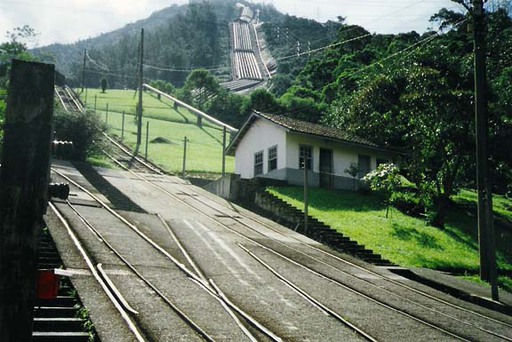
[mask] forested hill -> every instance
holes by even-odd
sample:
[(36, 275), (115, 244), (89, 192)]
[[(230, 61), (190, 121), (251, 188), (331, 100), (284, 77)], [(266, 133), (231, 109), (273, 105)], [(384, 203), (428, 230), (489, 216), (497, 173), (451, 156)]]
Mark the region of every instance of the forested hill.
[(229, 37), (229, 29), (228, 24), (240, 16), (239, 4), (250, 6), (254, 11), (259, 10), (261, 21), (270, 24), (275, 29), (269, 34), (277, 36), (275, 28), (282, 27), (281, 37), (287, 41), (280, 44), (280, 51), (284, 54), (295, 54), (299, 35), (304, 49), (308, 47), (308, 41), (314, 43), (308, 48), (315, 48), (327, 43), (335, 37), (333, 28), (314, 21), (287, 16), (277, 11), (272, 5), (256, 4), (235, 0), (214, 0), (180, 6), (176, 5), (154, 13), (148, 18), (128, 25), (118, 30), (72, 44), (65, 45), (57, 44), (32, 50), (33, 53), (47, 62), (52, 62), (75, 84), (81, 84), (84, 54), (87, 48), (86, 65), (86, 85), (95, 87), (103, 77), (108, 77), (110, 86), (120, 88), (135, 86), (134, 78), (136, 75), (141, 27), (145, 30), (145, 75), (148, 80), (160, 79), (178, 86), (182, 86), (191, 69), (204, 68), (208, 69), (221, 80), (228, 80), (230, 76)]
[[(422, 200), (438, 206), (439, 212), (448, 206), (446, 200), (462, 186), (473, 186), (475, 170), (474, 83), (473, 41), (470, 16), (443, 9), (432, 17), (432, 25), (442, 30), (418, 34), (414, 32), (396, 35), (369, 34), (364, 28), (344, 25), (338, 32), (337, 44), (312, 56), (307, 64), (284, 90), (278, 99), (281, 104), (300, 99), (310, 105), (292, 111), (288, 110), (286, 114), (312, 121), (319, 120), (325, 124), (338, 127), (383, 146), (396, 146), (408, 151), (401, 169), (411, 181), (426, 189)], [(489, 123), (490, 164), (494, 191), (512, 194), (512, 155), (510, 151), (512, 133), (512, 20), (504, 9), (488, 13), (486, 26)]]
[(146, 19), (140, 20), (134, 23), (130, 23), (123, 27), (114, 31), (102, 34), (96, 37), (80, 40), (75, 43), (69, 44), (54, 44), (34, 49), (31, 52), (49, 62), (56, 63), (57, 68), (67, 75), (71, 75), (72, 65), (83, 59), (84, 49), (97, 50), (117, 44), (122, 38), (133, 36), (140, 34), (141, 27), (149, 31), (153, 31), (167, 24), (169, 20), (185, 13), (187, 7), (183, 6), (174, 5), (156, 12)]

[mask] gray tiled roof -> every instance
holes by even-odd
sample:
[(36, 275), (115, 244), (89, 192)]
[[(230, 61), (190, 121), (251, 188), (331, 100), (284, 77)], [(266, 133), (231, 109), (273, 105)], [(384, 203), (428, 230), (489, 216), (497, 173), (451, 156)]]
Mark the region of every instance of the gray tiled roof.
[(295, 132), (312, 135), (325, 138), (333, 139), (348, 143), (353, 143), (375, 147), (379, 146), (368, 140), (349, 134), (343, 130), (299, 120), (284, 116), (265, 113), (255, 112), (255, 114), (276, 124)]
[(249, 117), (227, 148), (227, 155), (234, 155), (238, 145), (252, 125), (258, 118), (267, 120), (288, 130), (295, 133), (313, 136), (319, 138), (335, 140), (342, 144), (362, 146), (369, 148), (393, 153), (397, 153), (399, 151), (381, 147), (370, 141), (350, 134), (340, 129), (334, 128), (299, 120), (284, 116), (258, 112), (254, 111)]

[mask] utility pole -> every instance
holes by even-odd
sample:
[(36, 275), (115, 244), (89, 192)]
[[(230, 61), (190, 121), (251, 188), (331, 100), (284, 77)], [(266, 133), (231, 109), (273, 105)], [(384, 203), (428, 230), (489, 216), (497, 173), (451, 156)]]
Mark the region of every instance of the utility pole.
[(139, 78), (138, 79), (139, 95), (137, 109), (137, 140), (135, 154), (137, 155), (141, 144), (142, 130), (142, 118), (143, 106), (142, 102), (143, 94), (143, 67), (144, 45), (144, 29), (141, 29), (141, 36), (139, 56), (139, 70), (138, 74)]
[(0, 179), (0, 341), (32, 341), (33, 310), (35, 301), (37, 271), (38, 241), (44, 225), (43, 216), (46, 210), (50, 169), (50, 158), (54, 96), (54, 84), (55, 70), (53, 65), (13, 60), (10, 79), (10, 87), (5, 115), (3, 155)]
[(85, 48), (84, 53), (83, 62), (82, 79), (82, 93), (84, 92), (85, 82), (85, 76), (86, 60), (87, 51)]
[(478, 212), (478, 228), (480, 252), (480, 275), (481, 279), (491, 282), (492, 290), (492, 298), (499, 301), (497, 282), (496, 252), (493, 220), (492, 201), (492, 191), (488, 167), (488, 128), (486, 64), (486, 38), (485, 15), (483, 4), (483, 0), (472, 0), (473, 7), (472, 9), (474, 37), (475, 97), (476, 150), (477, 172)]

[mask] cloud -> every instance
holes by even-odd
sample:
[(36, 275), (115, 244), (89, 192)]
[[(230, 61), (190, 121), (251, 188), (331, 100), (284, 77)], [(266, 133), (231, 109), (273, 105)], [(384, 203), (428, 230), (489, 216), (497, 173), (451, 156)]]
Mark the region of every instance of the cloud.
[[(99, 35), (114, 30), (134, 21), (148, 17), (151, 13), (175, 3), (180, 4), (188, 3), (188, 0), (0, 0), (0, 42), (5, 41), (4, 34), (7, 30), (11, 30), (15, 27), (27, 24), (41, 34), (38, 38), (39, 46), (47, 45), (54, 42), (69, 43)], [(371, 32), (392, 33), (414, 30), (423, 31), (429, 26), (428, 19), (442, 7), (457, 7), (449, 0), (397, 0), (393, 1), (369, 0), (315, 0), (264, 0), (259, 2), (272, 3), (278, 10), (293, 15), (310, 18), (323, 22), (330, 20), (336, 20), (338, 16), (346, 17), (348, 23), (361, 25)]]
[[(114, 30), (136, 20), (146, 18), (153, 12), (169, 5), (169, 1), (157, 0), (47, 0), (35, 1), (31, 0), (19, 1), (2, 0), (0, 4), (0, 33), (10, 30), (14, 27), (28, 24), (39, 33), (38, 46), (46, 45), (57, 42), (62, 43), (70, 43)], [(5, 41), (2, 34), (0, 41)]]

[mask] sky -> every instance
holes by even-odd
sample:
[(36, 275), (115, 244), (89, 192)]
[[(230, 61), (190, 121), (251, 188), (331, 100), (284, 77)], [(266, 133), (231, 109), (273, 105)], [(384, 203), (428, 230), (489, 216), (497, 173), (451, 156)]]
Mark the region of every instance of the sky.
[[(27, 24), (33, 28), (38, 34), (34, 41), (28, 43), (29, 47), (44, 46), (53, 43), (71, 43), (112, 31), (125, 25), (148, 17), (151, 13), (174, 4), (186, 4), (189, 0), (0, 0), (0, 43), (7, 41), (6, 32)], [(287, 0), (262, 0), (257, 2), (272, 4), (281, 12), (322, 22), (335, 19), (339, 16), (345, 17), (347, 23), (360, 25), (373, 33), (393, 33), (415, 31), (421, 33), (430, 27), (429, 17), (443, 7), (461, 11), (462, 7), (449, 0)]]

